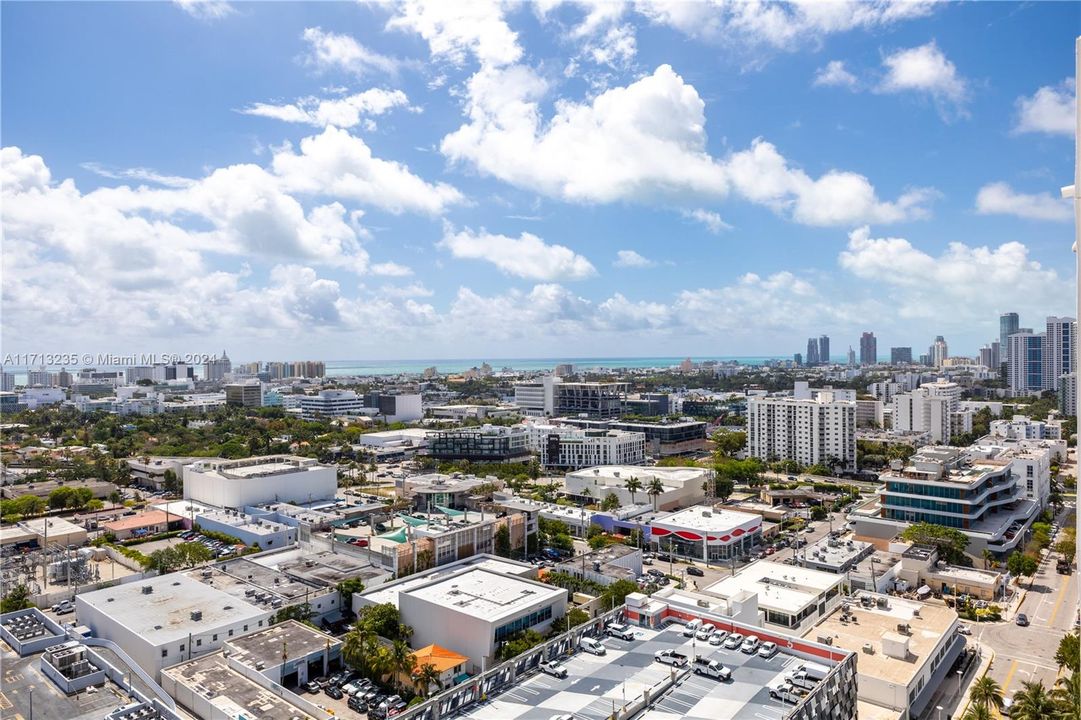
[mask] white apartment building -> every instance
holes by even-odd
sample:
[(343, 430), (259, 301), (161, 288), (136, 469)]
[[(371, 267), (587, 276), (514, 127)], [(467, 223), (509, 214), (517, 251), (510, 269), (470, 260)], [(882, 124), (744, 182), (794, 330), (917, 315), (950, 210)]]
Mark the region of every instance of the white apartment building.
[(1045, 366), (1044, 359), (1046, 347), (1046, 333), (1033, 333), (1030, 328), (1009, 335), (1007, 345), (1007, 379), (1010, 390), (1014, 395), (1026, 395), (1046, 389), (1044, 373)]
[(835, 401), (856, 401), (857, 397), (857, 392), (853, 389), (836, 389), (830, 386), (822, 388), (811, 388), (808, 381), (796, 381), (793, 386), (792, 397), (799, 400), (814, 400), (824, 393), (829, 393)]
[(1036, 440), (1057, 440), (1062, 439), (1062, 429), (1060, 421), (1048, 422), (1033, 420), (1023, 415), (1015, 415), (1009, 420), (995, 420), (990, 423), (988, 434), (994, 438)]
[(520, 408), (524, 416), (531, 417), (547, 417), (552, 415), (554, 411), (554, 385), (558, 379), (552, 375), (533, 381), (516, 383), (514, 387), (514, 404)]
[(619, 430), (586, 429), (542, 423), (529, 423), (529, 449), (538, 454), (541, 466), (574, 470), (579, 468), (603, 465), (638, 465), (645, 461), (646, 439), (644, 433)]
[(868, 393), (889, 406), (896, 395), (903, 393), (907, 390), (903, 384), (896, 382), (876, 382), (868, 385)]
[[(934, 382), (924, 384), (908, 393), (901, 393), (894, 396), (892, 406), (892, 421), (894, 431), (903, 433), (918, 432), (930, 432), (934, 442), (948, 444), (953, 434), (954, 423), (953, 414), (959, 412), (961, 389), (958, 384), (940, 378)], [(968, 417), (968, 427), (971, 428), (971, 417)], [(963, 417), (960, 426), (964, 427)]]
[(851, 472), (856, 469), (856, 401), (840, 400), (830, 391), (823, 390), (816, 393), (812, 399), (799, 399), (791, 397), (754, 397), (747, 399), (748, 455), (768, 461), (781, 460), (793, 460), (803, 465), (824, 464), (835, 461)]
[(305, 395), (300, 398), (300, 406), (303, 418), (310, 419), (321, 417), (332, 417), (356, 415), (371, 415), (376, 413), (370, 408), (366, 410), (363, 397), (351, 390), (323, 390), (313, 396)]

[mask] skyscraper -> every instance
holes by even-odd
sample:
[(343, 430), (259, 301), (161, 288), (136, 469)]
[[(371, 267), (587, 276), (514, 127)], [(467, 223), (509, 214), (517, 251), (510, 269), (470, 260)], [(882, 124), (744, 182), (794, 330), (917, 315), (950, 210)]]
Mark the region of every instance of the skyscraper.
[(856, 366), (856, 354), (853, 348), (850, 345), (847, 354), (847, 364), (850, 366)]
[(872, 365), (877, 363), (877, 340), (873, 332), (863, 332), (860, 341), (860, 365)]
[(994, 368), (994, 355), (992, 345), (984, 345), (979, 352), (979, 361), (982, 366), (989, 368)]
[(807, 342), (806, 365), (810, 367), (819, 364), (819, 347), (818, 340), (814, 338), (809, 338)]
[(1044, 389), (1044, 353), (1045, 333), (1034, 334), (1030, 329), (1022, 329), (1009, 335), (1007, 349), (1007, 379), (1011, 393), (1017, 395), (1023, 395)]
[(949, 356), (948, 351), (948, 346), (943, 336), (938, 335), (930, 349), (931, 359), (934, 367), (942, 367)]
[(997, 369), (1004, 361), (1005, 357), (1004, 355), (1005, 349), (998, 339), (990, 343), (991, 353), (991, 360), (992, 364), (987, 366), (992, 369)]
[(911, 347), (891, 347), (891, 364), (895, 365), (902, 364), (912, 364), (912, 352)]
[(221, 357), (217, 357), (210, 360), (204, 364), (203, 375), (203, 380), (214, 381), (221, 381), (225, 375), (232, 371), (231, 361), (228, 357), (224, 349)]
[(819, 363), (826, 365), (830, 364), (830, 338), (825, 335), (819, 336), (818, 345), (818, 351)]
[(1044, 364), (1043, 379), (1045, 389), (1058, 391), (1061, 376), (1073, 370), (1073, 358), (1076, 351), (1076, 322), (1073, 318), (1049, 316), (1046, 321), (1043, 360)]
[(1019, 315), (1014, 312), (1000, 314), (1000, 336), (999, 340), (1000, 346), (1000, 362), (1006, 362), (1006, 357), (1008, 344), (1007, 339), (1009, 335), (1018, 332), (1019, 328)]

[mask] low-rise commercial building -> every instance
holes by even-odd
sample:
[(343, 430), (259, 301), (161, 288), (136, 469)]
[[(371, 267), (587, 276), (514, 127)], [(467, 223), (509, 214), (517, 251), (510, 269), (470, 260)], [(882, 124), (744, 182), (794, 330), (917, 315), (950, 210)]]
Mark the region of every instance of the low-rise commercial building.
[[(690, 467), (643, 467), (628, 465), (610, 465), (582, 469), (567, 473), (564, 480), (565, 491), (570, 497), (600, 502), (610, 493), (615, 494), (619, 501), (620, 506), (637, 504), (641, 502), (654, 503), (659, 510), (671, 510), (692, 505), (705, 498), (704, 486), (709, 472), (706, 468)], [(662, 491), (654, 495), (649, 493), (649, 489), (654, 480), (660, 483)], [(627, 482), (634, 477), (639, 489), (632, 491), (628, 489)]]
[(160, 510), (152, 510), (134, 515), (122, 517), (114, 521), (105, 523), (102, 528), (119, 540), (129, 539), (134, 537), (149, 536), (166, 532), (183, 524), (183, 516), (172, 515)]
[(337, 473), (335, 468), (319, 464), (315, 459), (290, 456), (262, 456), (236, 460), (210, 460), (196, 463), (184, 467), (184, 497), (217, 507), (237, 509), (268, 502), (291, 501), (304, 503), (334, 497), (337, 490)]
[(567, 590), (534, 581), (480, 569), (470, 569), (447, 578), (438, 579), (401, 592), (397, 600), (402, 622), (413, 628), (412, 642), (419, 646), (438, 644), (469, 657), (472, 672), (482, 671), (499, 662), (497, 653), (502, 645), (519, 633), (528, 629), (543, 633), (566, 612)]
[(150, 675), (157, 680), (161, 668), (217, 650), (229, 639), (258, 630), (270, 624), (271, 613), (217, 589), (180, 574), (171, 574), (75, 595), (78, 622), (90, 628), (94, 635), (117, 643)]
[(839, 607), (817, 626), (806, 632), (805, 637), (859, 654), (857, 686), (859, 700), (911, 717), (923, 717), (931, 699), (964, 648), (965, 638), (958, 634), (958, 615), (946, 606), (903, 599), (899, 597), (860, 592), (856, 601)]
[(478, 490), (485, 487), (499, 489), (503, 487), (503, 482), (493, 477), (462, 476), (433, 473), (421, 475), (416, 475), (398, 479), (395, 484), (397, 497), (411, 500), (414, 507), (418, 510), (429, 512), (437, 512), (440, 507), (456, 509), (476, 509)]
[(720, 561), (746, 554), (756, 545), (760, 544), (763, 519), (760, 515), (700, 506), (696, 506), (657, 517), (650, 522), (650, 540), (660, 549), (678, 556), (710, 561)]
[(803, 567), (836, 574), (845, 574), (855, 567), (865, 558), (870, 556), (874, 551), (874, 546), (870, 543), (849, 538), (836, 538), (825, 537), (815, 543), (805, 548), (797, 557)]
[(701, 452), (706, 449), (707, 423), (694, 420), (660, 421), (656, 422), (613, 420), (598, 420), (575, 418), (559, 418), (558, 423), (586, 429), (619, 430), (644, 434), (645, 440), (645, 452), (655, 458)]
[(802, 633), (825, 617), (843, 601), (845, 578), (836, 574), (764, 560), (760, 560), (738, 570), (733, 576), (727, 577), (705, 588), (704, 593), (721, 598), (740, 598), (748, 594), (757, 595), (758, 624), (763, 627), (779, 629), (791, 633)]
[(620, 580), (636, 581), (643, 573), (642, 553), (640, 549), (620, 544), (613, 544), (595, 551), (572, 558), (556, 565), (555, 570), (572, 576), (606, 586)]
[(298, 530), (296, 526), (264, 519), (250, 515), (242, 511), (216, 510), (199, 514), (197, 521), (201, 529), (225, 534), (236, 538), (243, 544), (265, 550), (286, 547), (297, 542)]

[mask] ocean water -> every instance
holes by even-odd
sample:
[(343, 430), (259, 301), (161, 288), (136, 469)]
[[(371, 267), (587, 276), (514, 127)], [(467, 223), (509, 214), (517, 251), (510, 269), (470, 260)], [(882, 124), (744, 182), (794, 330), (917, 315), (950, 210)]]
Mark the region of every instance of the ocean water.
[[(326, 360), (327, 375), (331, 377), (352, 376), (381, 376), (407, 374), (419, 374), (429, 367), (436, 367), (440, 373), (456, 373), (480, 366), (486, 362), (497, 372), (505, 368), (526, 372), (553, 370), (558, 364), (571, 364), (578, 372), (601, 368), (611, 369), (658, 368), (668, 368), (678, 366), (687, 356), (663, 357), (522, 358), (482, 358), (375, 360)], [(690, 357), (693, 362), (712, 360), (722, 362), (735, 361), (745, 365), (760, 365), (772, 360), (787, 360), (790, 356), (711, 356), (707, 357)], [(28, 368), (23, 366), (10, 366), (2, 369), (14, 373), (17, 385), (26, 382)], [(122, 370), (124, 366), (96, 365), (99, 371)], [(48, 366), (47, 369), (54, 372), (59, 370), (60, 366)], [(301, 359), (296, 357), (282, 357), (283, 361)], [(69, 371), (76, 372), (78, 368), (68, 367)], [(234, 361), (234, 365), (247, 361)]]
[[(459, 373), (487, 362), (496, 371), (508, 368), (518, 371), (541, 371), (550, 370), (561, 364), (572, 364), (577, 372), (599, 368), (667, 368), (679, 365), (687, 356), (669, 357), (554, 358), (494, 358), (360, 361), (354, 360), (326, 361), (327, 376), (419, 374), (429, 367), (436, 367), (440, 373)], [(715, 357), (691, 357), (692, 362), (701, 362), (705, 360), (734, 361), (748, 365), (760, 365), (772, 360), (787, 359), (776, 356), (719, 356)]]

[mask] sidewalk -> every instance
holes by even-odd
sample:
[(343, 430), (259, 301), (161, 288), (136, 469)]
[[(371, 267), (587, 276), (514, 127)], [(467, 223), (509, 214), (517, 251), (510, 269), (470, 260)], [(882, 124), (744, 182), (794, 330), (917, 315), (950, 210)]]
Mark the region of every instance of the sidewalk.
[(981, 644), (977, 646), (980, 652), (980, 661), (975, 670), (971, 675), (964, 692), (955, 702), (945, 705), (949, 717), (960, 718), (967, 709), (970, 701), (970, 692), (972, 684), (976, 679), (985, 675), (991, 667), (995, 657), (994, 650)]

